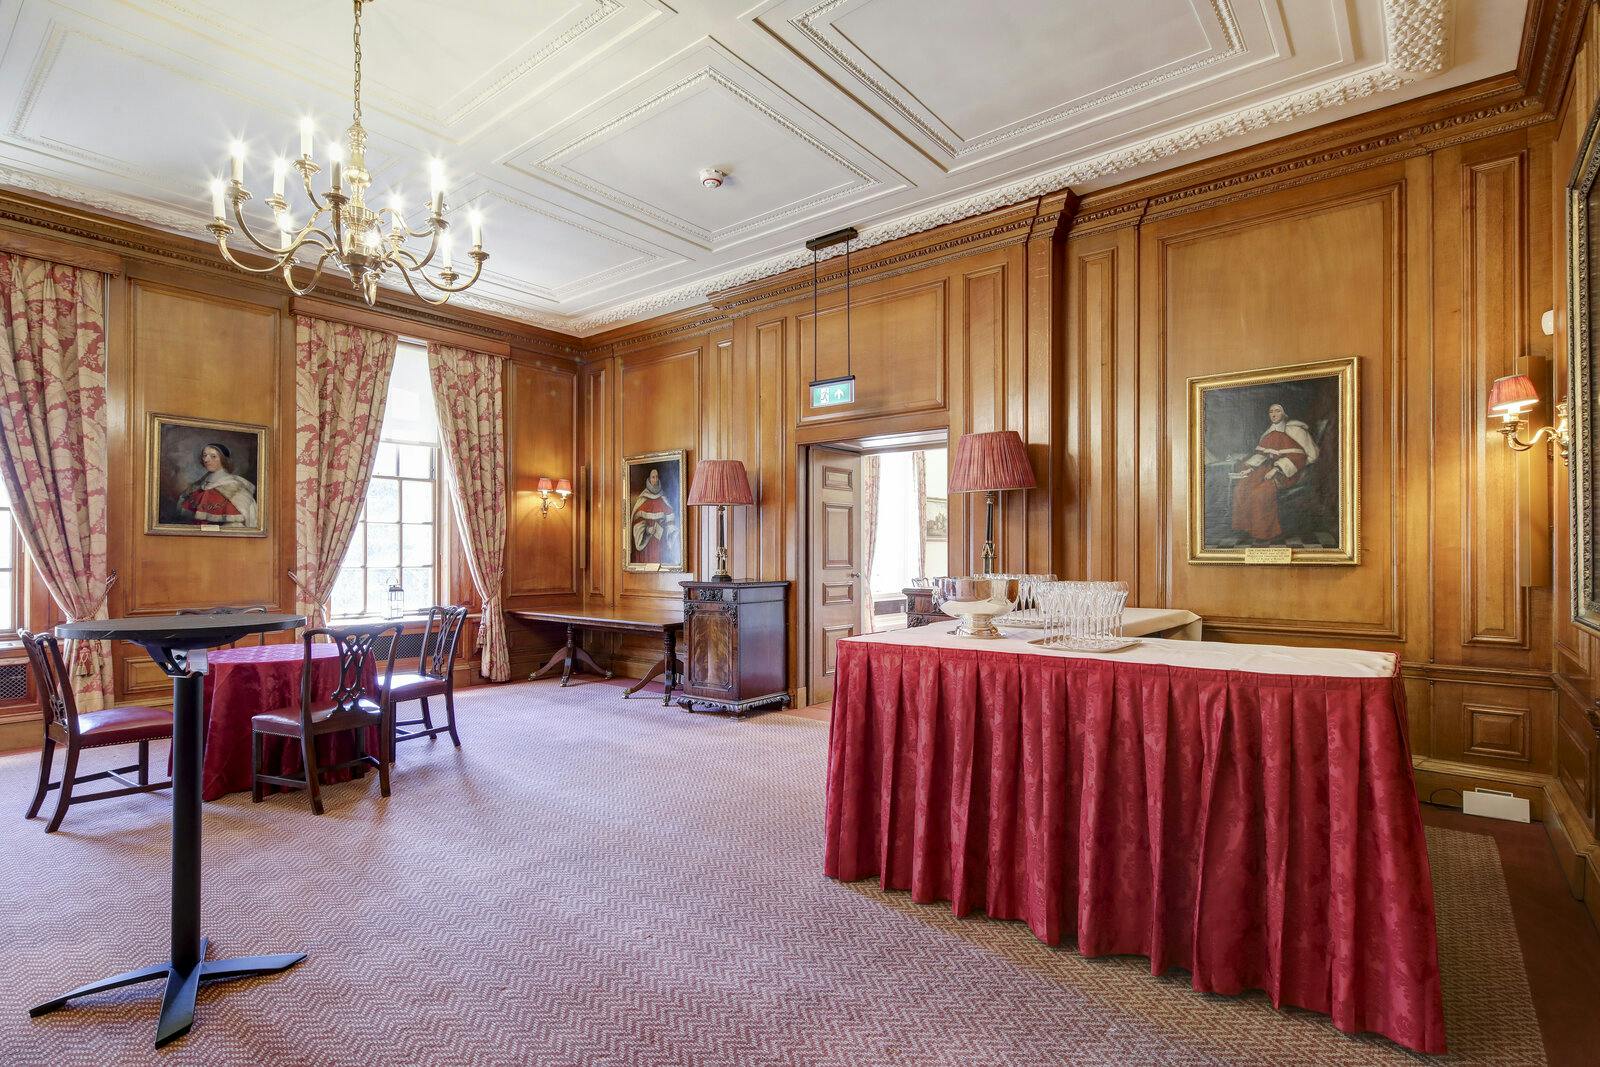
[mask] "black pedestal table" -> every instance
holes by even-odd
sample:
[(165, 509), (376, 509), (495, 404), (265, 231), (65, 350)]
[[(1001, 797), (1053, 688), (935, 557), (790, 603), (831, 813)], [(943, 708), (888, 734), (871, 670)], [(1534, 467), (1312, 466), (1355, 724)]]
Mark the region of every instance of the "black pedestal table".
[(282, 971), (305, 959), (304, 952), (205, 960), (207, 941), (200, 934), (203, 680), (207, 650), (258, 633), (289, 630), (305, 624), (305, 618), (296, 615), (249, 613), (232, 615), (160, 616), (81, 621), (58, 626), (55, 635), (64, 640), (124, 640), (142, 646), (173, 681), (171, 904), (170, 958), (89, 983), (30, 1009), (30, 1016), (40, 1016), (65, 1007), (73, 999), (138, 983), (165, 979), (165, 989), (155, 1039), (157, 1048), (186, 1033), (192, 1026), (196, 996), (200, 983), (258, 976)]

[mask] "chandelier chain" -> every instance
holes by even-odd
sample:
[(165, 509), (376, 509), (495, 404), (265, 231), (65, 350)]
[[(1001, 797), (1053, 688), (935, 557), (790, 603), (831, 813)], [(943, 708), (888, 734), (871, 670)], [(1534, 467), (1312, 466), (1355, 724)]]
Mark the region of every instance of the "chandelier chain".
[(353, 34), (354, 68), (353, 121), (356, 125), (360, 125), (362, 108), (361, 94), (362, 88), (361, 16), (364, 0), (354, 0), (354, 25)]

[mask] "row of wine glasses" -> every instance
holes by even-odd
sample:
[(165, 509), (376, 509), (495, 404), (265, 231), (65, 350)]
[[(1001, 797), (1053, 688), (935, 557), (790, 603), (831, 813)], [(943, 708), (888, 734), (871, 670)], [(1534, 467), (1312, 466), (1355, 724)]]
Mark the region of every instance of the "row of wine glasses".
[(997, 625), (1028, 628), (1043, 628), (1044, 618), (1039, 598), (1040, 588), (1057, 580), (1055, 574), (985, 574), (977, 576), (1000, 579), (1014, 579), (1018, 582), (1019, 594), (1015, 609), (995, 620)]
[(1035, 642), (1048, 647), (1084, 651), (1103, 651), (1123, 647), (1130, 643), (1122, 636), (1122, 622), (1128, 594), (1127, 582), (1119, 581), (1054, 581), (1040, 584), (1035, 591), (1046, 635)]

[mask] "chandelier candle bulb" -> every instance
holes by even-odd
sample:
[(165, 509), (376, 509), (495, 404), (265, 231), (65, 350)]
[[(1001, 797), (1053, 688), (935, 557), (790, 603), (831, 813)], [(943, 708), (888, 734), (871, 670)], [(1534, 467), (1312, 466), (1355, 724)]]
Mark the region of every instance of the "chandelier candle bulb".
[(300, 157), (309, 161), (313, 153), (314, 121), (309, 117), (303, 117), (300, 121), (299, 127), (300, 135)]
[(448, 273), (452, 271), (453, 267), (452, 258), (451, 238), (446, 234), (441, 240), (442, 267), (444, 272)]
[(279, 199), (283, 198), (285, 191), (285, 183), (288, 163), (283, 158), (275, 158), (273, 166), (273, 196)]
[(232, 181), (237, 184), (242, 184), (245, 149), (244, 144), (240, 141), (234, 141), (230, 148), (232, 172)]
[(210, 184), (210, 190), (212, 195), (213, 217), (219, 222), (224, 219), (224, 184), (221, 179), (213, 179)]
[(482, 217), (479, 212), (473, 211), (469, 217), (472, 234), (472, 243), (475, 248), (481, 248), (482, 244)]

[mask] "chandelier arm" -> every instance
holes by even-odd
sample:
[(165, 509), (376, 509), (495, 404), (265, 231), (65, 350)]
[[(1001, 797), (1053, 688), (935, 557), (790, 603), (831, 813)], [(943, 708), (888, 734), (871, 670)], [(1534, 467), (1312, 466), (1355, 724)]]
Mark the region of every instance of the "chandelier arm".
[[(236, 198), (233, 202), (234, 214), (238, 227), (251, 244), (272, 257), (292, 258), (293, 254), (304, 242), (305, 235), (303, 233), (286, 248), (270, 245), (264, 242), (254, 234), (242, 214), (242, 198)], [(278, 269), (275, 264), (272, 270)]]
[(253, 267), (237, 259), (227, 245), (226, 234), (219, 232), (217, 236), (217, 246), (222, 257), (235, 268), (248, 273), (261, 274), (273, 273), (279, 270), (288, 257), (275, 257), (272, 263), (264, 267)]
[[(431, 240), (426, 253), (420, 260), (410, 249), (401, 247), (393, 250), (392, 257), (395, 261), (412, 270), (421, 271), (433, 260), (438, 248), (442, 229), (434, 229), (431, 233)], [(426, 233), (417, 233), (417, 237), (430, 236)]]
[(329, 250), (324, 250), (317, 263), (309, 281), (303, 288), (295, 285), (293, 278), (293, 269), (297, 265), (292, 259), (284, 262), (282, 270), (286, 286), (296, 295), (304, 296), (313, 291), (323, 275), (327, 260), (333, 256), (333, 252)]
[(302, 166), (302, 160), (296, 160), (293, 165), (299, 170), (302, 176), (304, 190), (313, 210), (313, 217), (326, 211), (327, 207), (315, 192), (312, 183), (312, 176), (317, 170), (314, 164), (310, 166)]
[(420, 271), (415, 272), (422, 277), (424, 282), (432, 289), (442, 291), (444, 295), (436, 299), (419, 290), (413, 279), (413, 271), (405, 269), (400, 270), (400, 276), (414, 296), (428, 304), (435, 306), (441, 306), (448, 302), (450, 291), (444, 290)]
[(442, 292), (449, 294), (463, 291), (471, 287), (479, 278), (481, 274), (483, 263), (489, 258), (487, 253), (475, 252), (471, 256), (475, 261), (474, 273), (464, 282), (458, 286), (447, 285), (441, 285), (431, 279), (426, 279), (430, 285)]

